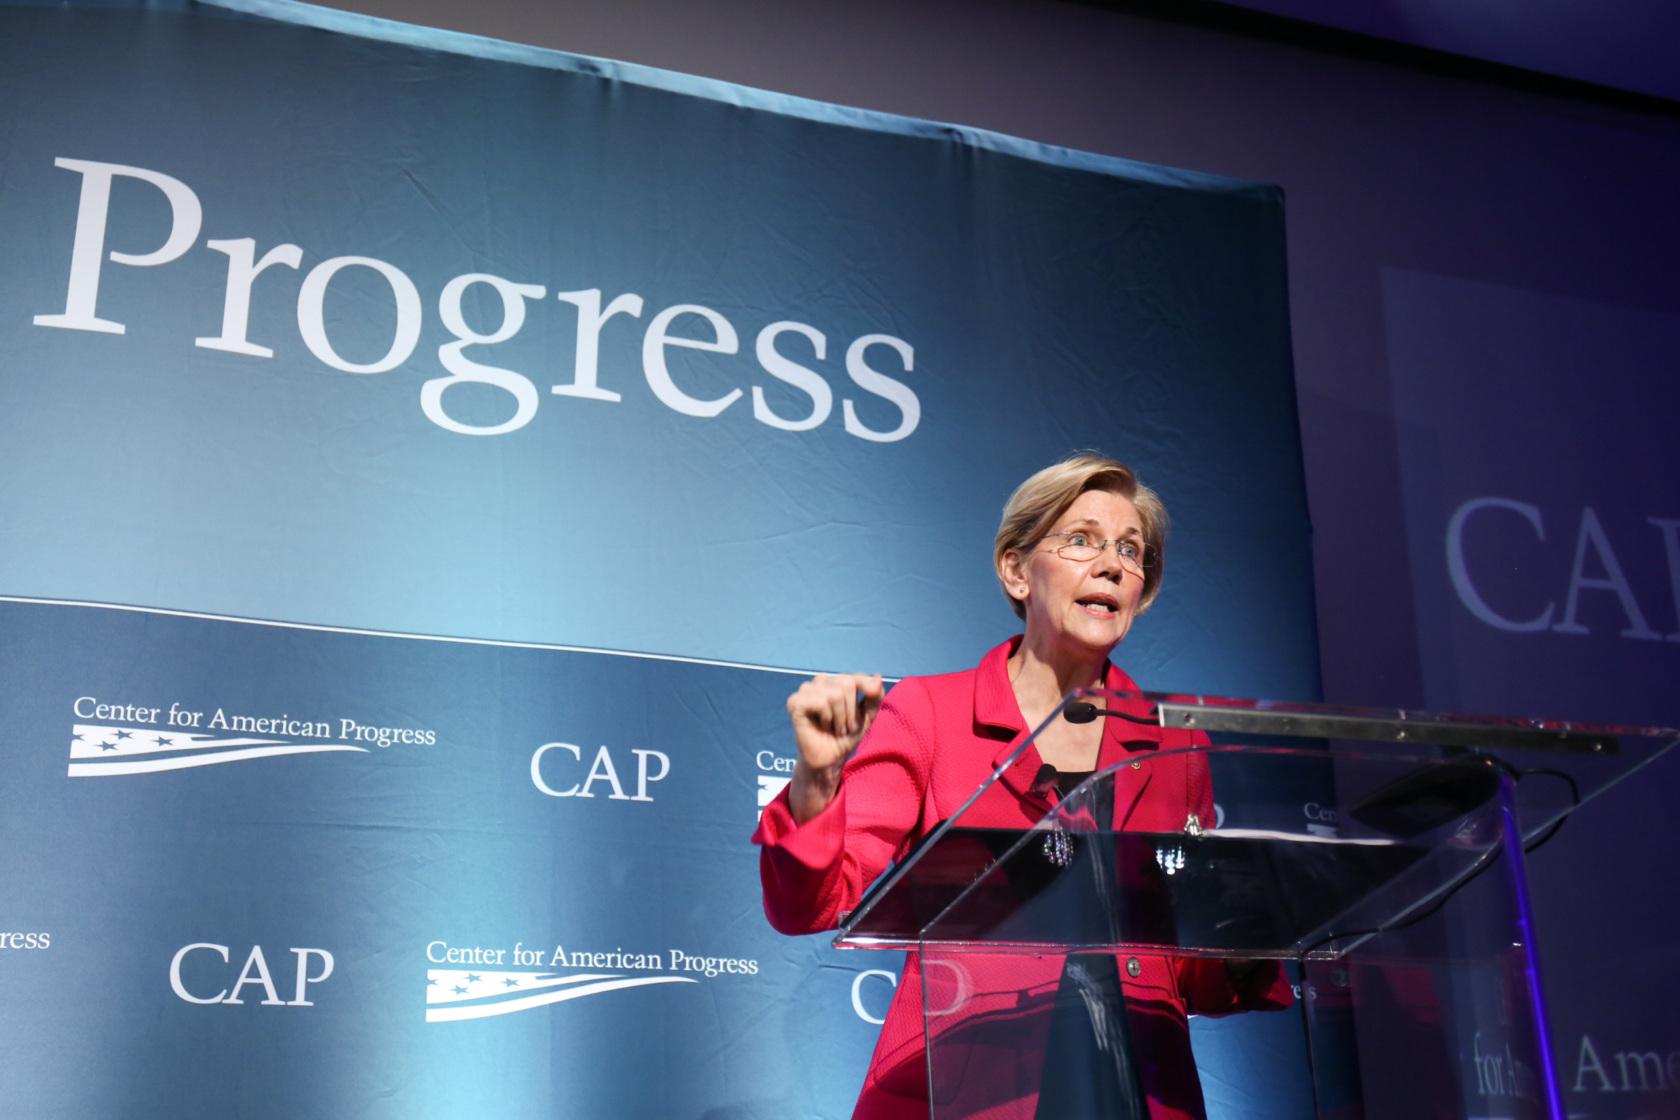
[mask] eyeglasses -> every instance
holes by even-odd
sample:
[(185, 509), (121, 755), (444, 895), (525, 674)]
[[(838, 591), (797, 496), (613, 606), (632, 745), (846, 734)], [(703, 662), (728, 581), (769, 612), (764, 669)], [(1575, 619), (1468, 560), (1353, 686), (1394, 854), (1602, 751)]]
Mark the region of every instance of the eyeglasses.
[(1047, 541), (1051, 538), (1065, 538), (1063, 543), (1054, 548), (1057, 555), (1068, 560), (1081, 563), (1095, 560), (1110, 544), (1114, 545), (1117, 558), (1124, 569), (1140, 577), (1144, 576), (1146, 563), (1143, 545), (1129, 538), (1111, 539), (1096, 539), (1092, 534), (1082, 531), (1046, 534), (1041, 540)]

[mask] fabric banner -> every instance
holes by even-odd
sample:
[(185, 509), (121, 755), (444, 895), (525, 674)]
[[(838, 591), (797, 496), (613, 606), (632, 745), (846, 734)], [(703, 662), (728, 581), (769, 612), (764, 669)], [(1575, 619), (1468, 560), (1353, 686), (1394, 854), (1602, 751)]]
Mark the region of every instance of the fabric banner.
[[(1673, 682), (1680, 671), (1680, 520), (1670, 435), (1680, 415), (1672, 374), (1680, 357), (1680, 316), (1394, 268), (1383, 275), (1419, 645), (1430, 707), (1680, 727)], [(1649, 977), (1665, 974), (1680, 942), (1680, 904), (1666, 887), (1664, 827), (1680, 791), (1675, 759), (1666, 758), (1585, 807), (1528, 863), (1556, 1042), (1557, 1073), (1570, 1116), (1588, 1120), (1638, 1120), (1679, 1115), (1680, 1039), (1669, 990)], [(1617, 391), (1582, 391), (1605, 380), (1613, 370)]]
[(0, 1009), (12, 1050), (1, 1095), (8, 1115), (462, 1116), (594, 1115), (823, 1114), (853, 1094), (898, 961), (867, 962), (772, 932), (760, 915), (756, 863), (746, 845), (765, 783), (786, 769), (785, 674), (671, 660), (407, 639), (89, 607), (0, 604), (5, 750), (7, 907), (24, 938), (6, 955), (11, 993)]
[[(282, 3), (231, 9), (0, 6), (0, 660), (5, 1036), (0, 1112), (23, 1116), (842, 1116), (849, 1111), (900, 963), (773, 934), (762, 919), (750, 831), (792, 765), (783, 702), (799, 668), (924, 673), (966, 668), (1016, 627), (990, 573), (990, 542), (1004, 498), (1031, 471), (1086, 446), (1127, 459), (1173, 510), (1165, 594), (1116, 657), (1144, 686), (1312, 700), (1318, 690), (1309, 544), (1290, 368), (1280, 195), (1273, 189)], [(1210, 1063), (1229, 1036), (1270, 1029), (1256, 1017), (1202, 1030)]]

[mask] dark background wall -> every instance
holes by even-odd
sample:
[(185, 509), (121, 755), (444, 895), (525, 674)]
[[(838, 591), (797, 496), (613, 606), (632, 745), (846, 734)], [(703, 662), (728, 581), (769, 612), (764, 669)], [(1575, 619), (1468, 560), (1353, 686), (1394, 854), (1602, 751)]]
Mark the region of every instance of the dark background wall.
[(1658, 0), (1368, 0), (1355, 4), (1334, 0), (1236, 0), (1242, 7), (1498, 63), (1673, 99), (1680, 96), (1680, 69), (1674, 65), (1674, 44), (1680, 41), (1680, 7)]
[[(1342, 703), (1511, 709), (1526, 714), (1680, 724), (1680, 643), (1626, 640), (1598, 549), (1574, 557), (1586, 632), (1483, 633), (1447, 589), (1440, 535), (1453, 503), (1491, 495), (1545, 509), (1544, 553), (1520, 520), (1510, 540), (1489, 542), (1483, 581), (1541, 568), (1544, 586), (1481, 586), (1508, 617), (1529, 617), (1546, 598), (1563, 611), (1583, 508), (1597, 508), (1654, 633), (1680, 635), (1680, 574), (1664, 571), (1660, 537), (1647, 519), (1680, 519), (1680, 472), (1671, 440), (1680, 416), (1680, 305), (1679, 106), (1672, 102), (1330, 38), (1286, 34), (1240, 19), (1166, 19), (1140, 8), (1028, 0), (626, 0), (598, 2), (343, 0), (336, 6), (390, 18), (677, 70), (826, 101), (968, 125), (1115, 156), (1281, 184), (1285, 188), (1299, 410), (1314, 534), (1324, 698)], [(1680, 760), (1672, 758), (1583, 811), (1532, 863), (1568, 1107), (1577, 1116), (1673, 1116), (1680, 1087), (1642, 1090), (1578, 1075), (1584, 1039), (1610, 1064), (1613, 1052), (1680, 1052), (1680, 1019), (1668, 1008), (1680, 923), (1664, 869), (1677, 850), (1665, 823), (1680, 792)], [(1636, 34), (1627, 88), (1661, 93), (1645, 48)], [(1603, 80), (1620, 72), (1614, 53), (1555, 70)], [(1480, 53), (1504, 62), (1544, 60), (1547, 52), (1503, 50), (1496, 35)], [(1415, 33), (1412, 41), (1464, 49), (1476, 39)], [(1406, 24), (1391, 19), (1355, 28), (1386, 34)], [(1192, 680), (1150, 680), (1150, 687), (1194, 687)]]

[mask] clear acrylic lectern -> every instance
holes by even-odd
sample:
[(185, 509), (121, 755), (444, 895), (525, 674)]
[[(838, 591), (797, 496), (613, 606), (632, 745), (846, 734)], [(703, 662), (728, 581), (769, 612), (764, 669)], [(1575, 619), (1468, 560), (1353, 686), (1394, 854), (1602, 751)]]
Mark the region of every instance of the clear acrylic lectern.
[[(1128, 760), (1091, 776), (1029, 831), (972, 827), (973, 809), (1009, 763), (877, 882), (840, 929), (837, 946), (916, 950), (922, 972), (931, 1120), (1144, 1120), (1135, 1035), (1152, 1008), (1136, 981), (1191, 958), (1210, 958), (1239, 978), (1283, 967), (1299, 998), (1288, 1014), (1300, 1022), (1317, 1117), (1327, 1120), (1563, 1119), (1534, 953), (1523, 860), (1577, 805), (1674, 746), (1680, 732), (1091, 690), (1070, 697), (1074, 719), (1111, 718), (1205, 732), (1212, 744), (1168, 750), (1151, 729)], [(1116, 829), (1116, 819), (1158, 767), (1184, 767), (1189, 754), (1212, 771), (1217, 817), (1164, 833)]]

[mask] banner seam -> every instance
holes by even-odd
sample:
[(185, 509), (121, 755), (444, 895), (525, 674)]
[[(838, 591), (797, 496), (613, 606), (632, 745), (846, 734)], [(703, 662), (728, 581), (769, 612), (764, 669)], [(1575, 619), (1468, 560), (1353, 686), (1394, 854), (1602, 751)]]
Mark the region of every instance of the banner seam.
[[(572, 645), (386, 631), (373, 629), (244, 617), (207, 612), (79, 600), (0, 595), (0, 602), (100, 609), (320, 632), (497, 647), (605, 655), (810, 677), (819, 670), (773, 666), (685, 656)], [(883, 678), (891, 683), (900, 678)]]

